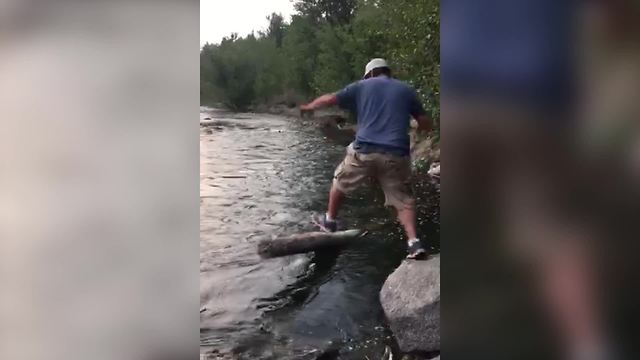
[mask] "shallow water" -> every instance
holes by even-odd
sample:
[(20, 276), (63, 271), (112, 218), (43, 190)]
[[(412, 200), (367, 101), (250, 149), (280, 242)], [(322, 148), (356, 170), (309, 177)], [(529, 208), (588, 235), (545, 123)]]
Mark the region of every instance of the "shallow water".
[[(402, 260), (405, 248), (401, 230), (391, 218), (391, 213), (382, 206), (384, 196), (377, 190), (362, 190), (349, 199), (341, 212), (342, 227), (370, 229), (369, 233), (359, 242), (345, 249), (265, 260), (256, 254), (256, 243), (263, 237), (294, 233), (312, 229), (309, 220), (311, 212), (324, 210), (333, 170), (344, 154), (344, 146), (325, 138), (319, 130), (294, 119), (270, 115), (236, 114), (202, 108), (200, 118), (210, 117), (207, 126), (201, 126), (200, 143), (200, 252), (201, 352), (207, 358), (252, 359), (364, 359), (379, 359), (386, 343), (394, 347), (378, 299), (378, 292), (386, 277)], [(415, 188), (419, 204), (419, 230), (422, 238), (437, 251), (438, 245), (438, 195), (435, 186), (425, 181)]]

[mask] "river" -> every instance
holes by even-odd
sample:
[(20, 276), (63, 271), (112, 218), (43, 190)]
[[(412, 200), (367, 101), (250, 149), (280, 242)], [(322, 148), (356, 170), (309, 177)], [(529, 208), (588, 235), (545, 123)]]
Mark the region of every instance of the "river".
[[(405, 247), (401, 230), (384, 207), (382, 193), (375, 190), (360, 190), (345, 203), (340, 215), (345, 227), (370, 229), (365, 240), (345, 249), (265, 260), (256, 255), (256, 244), (262, 237), (294, 233), (312, 229), (309, 220), (311, 212), (324, 211), (333, 171), (344, 154), (344, 145), (328, 139), (315, 127), (294, 118), (257, 114), (237, 114), (201, 107), (200, 119), (211, 118), (207, 126), (200, 127), (200, 331), (201, 357), (209, 359), (380, 359), (386, 345), (396, 348), (386, 324), (377, 295), (385, 279), (403, 259)], [(419, 206), (419, 229), (421, 236), (434, 251), (439, 251), (439, 199), (436, 185), (423, 180), (416, 190)]]

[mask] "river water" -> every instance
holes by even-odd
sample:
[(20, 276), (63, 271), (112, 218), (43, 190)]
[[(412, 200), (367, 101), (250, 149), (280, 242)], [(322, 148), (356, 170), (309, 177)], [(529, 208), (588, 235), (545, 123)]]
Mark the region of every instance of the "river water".
[[(345, 249), (265, 260), (256, 255), (256, 244), (261, 238), (310, 230), (309, 218), (312, 212), (325, 210), (333, 170), (344, 154), (344, 144), (325, 138), (319, 129), (297, 119), (261, 114), (237, 114), (201, 107), (200, 119), (211, 118), (206, 126), (201, 126), (200, 139), (200, 337), (202, 357), (209, 359), (379, 359), (386, 345), (396, 347), (385, 324), (378, 293), (385, 279), (403, 259), (405, 247), (401, 230), (383, 206), (383, 196), (380, 191), (363, 189), (347, 200), (340, 215), (344, 227), (369, 229), (369, 233), (359, 242)], [(423, 180), (416, 188), (419, 206), (419, 231), (426, 244), (438, 251), (439, 211), (436, 185)]]

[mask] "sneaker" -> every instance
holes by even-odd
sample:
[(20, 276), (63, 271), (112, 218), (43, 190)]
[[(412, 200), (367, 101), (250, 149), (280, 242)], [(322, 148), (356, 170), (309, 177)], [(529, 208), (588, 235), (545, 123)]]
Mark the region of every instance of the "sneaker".
[(408, 247), (408, 254), (406, 258), (409, 259), (413, 259), (417, 260), (425, 258), (427, 254), (426, 251), (421, 244), (419, 240), (409, 244)]
[(336, 232), (337, 230), (337, 223), (335, 220), (331, 221), (327, 221), (326, 218), (326, 214), (316, 214), (312, 215), (312, 222), (322, 230), (322, 231), (327, 232)]

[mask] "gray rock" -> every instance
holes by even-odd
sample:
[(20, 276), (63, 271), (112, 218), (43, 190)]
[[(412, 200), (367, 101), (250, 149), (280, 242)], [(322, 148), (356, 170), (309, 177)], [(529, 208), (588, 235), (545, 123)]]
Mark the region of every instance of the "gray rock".
[(439, 162), (437, 163), (432, 163), (429, 170), (428, 169), (428, 174), (432, 176), (440, 176), (440, 164)]
[(425, 261), (411, 261), (405, 260), (386, 280), (380, 293), (380, 300), (390, 327), (397, 341), (402, 352), (431, 352), (440, 350), (440, 255), (432, 257)]

